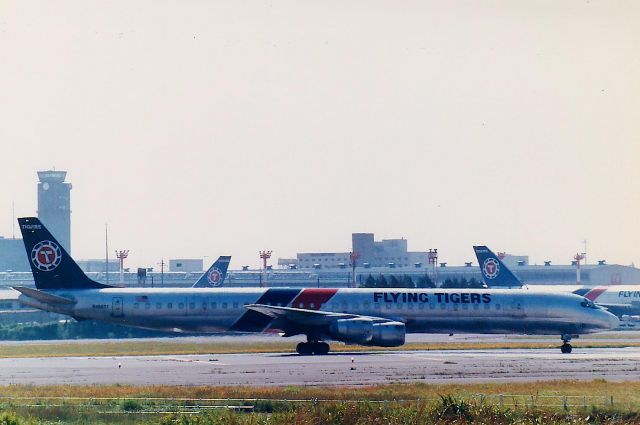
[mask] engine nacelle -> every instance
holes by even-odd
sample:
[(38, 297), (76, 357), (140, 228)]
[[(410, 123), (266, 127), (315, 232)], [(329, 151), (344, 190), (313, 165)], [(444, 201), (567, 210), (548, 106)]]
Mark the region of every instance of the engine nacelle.
[(356, 319), (342, 319), (332, 322), (329, 327), (331, 337), (338, 341), (353, 342), (364, 344), (368, 344), (372, 340), (374, 324), (371, 320), (354, 318)]
[(405, 324), (401, 322), (385, 322), (383, 323), (378, 323), (373, 325), (372, 333), (372, 337), (368, 344), (368, 345), (372, 345), (386, 347), (391, 347), (404, 345), (405, 342), (406, 330)]

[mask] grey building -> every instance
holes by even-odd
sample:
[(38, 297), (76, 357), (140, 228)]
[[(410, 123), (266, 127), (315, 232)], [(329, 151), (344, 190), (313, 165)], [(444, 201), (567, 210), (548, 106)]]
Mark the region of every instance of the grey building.
[(169, 272), (203, 272), (203, 259), (169, 259)]
[[(356, 265), (367, 267), (410, 267), (416, 264), (428, 264), (428, 252), (409, 252), (406, 239), (391, 239), (375, 241), (373, 233), (352, 233), (352, 251), (359, 254)], [(298, 267), (302, 269), (315, 268), (345, 268), (351, 264), (350, 252), (319, 253), (297, 253)]]
[(4, 272), (9, 271), (22, 272), (26, 272), (30, 271), (30, 268), (22, 239), (6, 238), (0, 236), (0, 271)]
[(56, 238), (60, 242), (67, 252), (71, 253), (70, 216), (71, 212), (70, 207), (70, 191), (73, 186), (69, 183), (65, 182), (67, 171), (60, 171), (50, 170), (50, 171), (37, 171), (39, 180), (38, 187), (38, 217), (47, 227)]
[[(268, 272), (268, 281), (270, 287), (348, 287), (352, 280), (352, 271), (350, 267), (343, 268), (326, 268), (298, 270), (272, 270)], [(630, 266), (611, 264), (590, 264), (581, 266), (581, 284), (587, 286), (622, 284), (640, 284), (640, 269)], [(514, 267), (513, 272), (528, 285), (547, 285), (558, 284), (567, 285), (576, 283), (576, 267), (571, 265), (522, 265)], [(147, 268), (146, 284), (141, 284), (135, 271), (124, 272), (124, 285), (130, 287), (144, 286), (185, 287), (193, 285), (202, 272), (162, 272)], [(376, 276), (383, 275), (387, 277), (409, 275), (415, 283), (426, 274), (432, 276), (433, 269), (427, 265), (414, 266), (408, 267), (374, 267), (366, 268), (358, 266), (356, 270), (356, 282), (362, 284), (369, 275)], [(230, 270), (225, 281), (225, 287), (259, 287), (265, 273), (260, 269), (249, 270)], [(439, 285), (447, 279), (482, 279), (479, 267), (473, 262), (469, 266), (437, 266), (437, 278)], [(33, 286), (33, 278), (30, 272), (8, 272), (0, 271), (0, 288), (14, 286)], [(103, 264), (95, 271), (86, 273), (92, 279), (106, 284), (106, 277)], [(116, 263), (110, 263), (110, 284), (118, 282), (119, 276)]]
[(108, 264), (108, 272), (119, 272), (119, 259), (109, 259), (108, 263), (106, 261), (105, 259), (84, 259), (82, 260), (76, 260), (76, 262), (79, 266), (85, 273), (94, 272), (103, 273), (107, 268), (107, 264)]

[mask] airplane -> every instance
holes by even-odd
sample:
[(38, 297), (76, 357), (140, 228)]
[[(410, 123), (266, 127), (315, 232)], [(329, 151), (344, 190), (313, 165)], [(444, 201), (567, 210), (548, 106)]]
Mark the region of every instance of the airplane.
[(640, 315), (640, 285), (619, 285), (597, 286), (573, 285), (525, 285), (501, 260), (498, 256), (485, 246), (473, 246), (479, 263), (484, 283), (489, 287), (502, 287), (519, 288), (523, 287), (550, 293), (571, 293), (582, 296), (606, 309), (620, 318), (626, 315)]
[(472, 333), (561, 334), (563, 353), (571, 353), (571, 337), (616, 328), (619, 322), (616, 317), (584, 298), (573, 294), (536, 293), (532, 291), (496, 289), (372, 289), (303, 288), (116, 288), (94, 281), (87, 277), (60, 244), (37, 218), (28, 217), (18, 219), (36, 288), (13, 287), (21, 293), (19, 299), (23, 304), (44, 310), (68, 315), (79, 320), (97, 320), (141, 328), (179, 332), (231, 332), (240, 333), (278, 331), (285, 337), (305, 334), (308, 341), (297, 344), (296, 351), (301, 355), (325, 355), (331, 349), (326, 341), (336, 341), (367, 346), (393, 347), (404, 345), (406, 333)]
[(210, 267), (206, 272), (202, 274), (192, 287), (194, 288), (211, 287), (221, 287), (224, 283), (231, 258), (231, 256), (220, 256)]

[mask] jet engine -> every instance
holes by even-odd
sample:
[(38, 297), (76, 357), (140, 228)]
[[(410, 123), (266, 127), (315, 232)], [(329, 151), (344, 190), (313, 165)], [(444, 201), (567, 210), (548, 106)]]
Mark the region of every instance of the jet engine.
[(372, 338), (368, 345), (387, 347), (399, 346), (404, 345), (405, 341), (406, 329), (405, 324), (401, 322), (385, 322), (383, 323), (378, 323), (373, 325), (372, 334)]
[(404, 323), (398, 322), (388, 322), (376, 323), (368, 319), (353, 318), (355, 319), (343, 319), (337, 320), (331, 323), (329, 329), (331, 338), (339, 341), (356, 343), (364, 345), (390, 347), (403, 345), (405, 342), (406, 329)]
[(374, 325), (372, 321), (367, 319), (360, 319), (356, 318), (354, 319), (342, 319), (332, 322), (329, 327), (331, 337), (339, 341), (352, 342), (363, 344), (370, 342), (373, 336), (373, 327)]

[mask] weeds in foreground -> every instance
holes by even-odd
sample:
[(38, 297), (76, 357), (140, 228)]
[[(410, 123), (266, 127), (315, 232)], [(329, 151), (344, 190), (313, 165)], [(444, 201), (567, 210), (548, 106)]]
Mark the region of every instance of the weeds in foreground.
[(470, 424), (502, 424), (506, 425), (553, 424), (574, 424), (578, 425), (597, 424), (609, 425), (640, 424), (640, 414), (636, 412), (620, 412), (604, 409), (590, 408), (575, 412), (551, 411), (535, 408), (513, 409), (480, 402), (463, 400), (448, 394), (431, 403), (417, 402), (408, 404), (390, 401), (385, 403), (340, 401), (325, 403), (308, 403), (304, 404), (268, 402), (255, 406), (254, 412), (241, 412), (227, 409), (213, 410), (197, 413), (180, 413), (157, 415), (145, 415), (140, 412), (141, 405), (136, 400), (123, 400), (121, 404), (122, 414), (109, 416), (78, 410), (71, 406), (66, 407), (66, 412), (39, 410), (27, 412), (0, 412), (0, 425), (65, 424), (96, 424), (119, 423), (142, 425), (152, 424), (171, 425), (319, 425), (377, 425), (442, 424), (447, 425)]

